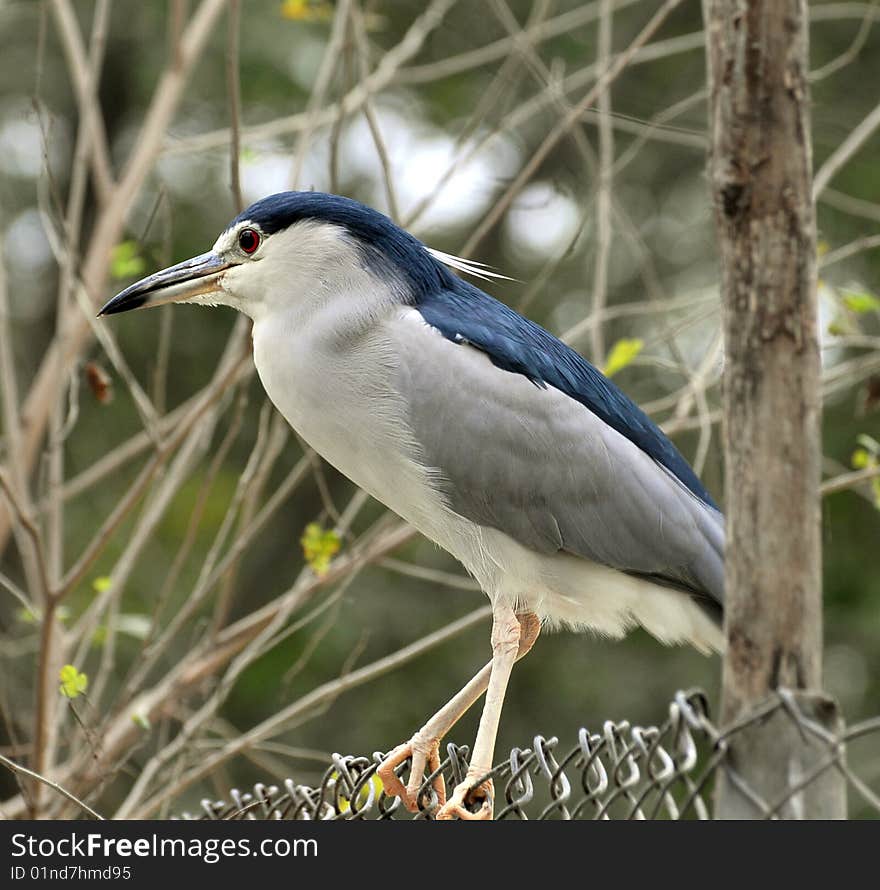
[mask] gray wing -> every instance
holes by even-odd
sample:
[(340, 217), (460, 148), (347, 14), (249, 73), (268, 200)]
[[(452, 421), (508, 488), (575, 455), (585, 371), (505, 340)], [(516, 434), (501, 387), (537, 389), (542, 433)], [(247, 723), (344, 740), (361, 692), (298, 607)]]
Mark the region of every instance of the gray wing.
[(540, 552), (565, 551), (629, 573), (650, 576), (659, 582), (709, 596), (719, 604), (723, 603), (723, 516), (688, 490), (676, 477), (581, 404), (553, 387), (539, 387), (520, 374), (499, 369), (479, 350), (447, 340), (411, 313), (394, 339), (399, 362), (398, 387), (424, 463), (439, 470), (452, 509), (472, 521), (503, 531), (522, 545)]

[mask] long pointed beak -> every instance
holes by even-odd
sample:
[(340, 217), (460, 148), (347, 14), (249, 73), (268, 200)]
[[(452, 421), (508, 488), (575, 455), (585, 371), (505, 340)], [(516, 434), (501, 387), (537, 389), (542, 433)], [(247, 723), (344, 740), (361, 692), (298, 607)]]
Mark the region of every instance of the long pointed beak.
[(215, 254), (210, 252), (185, 261), (151, 275), (133, 284), (109, 300), (98, 313), (98, 317), (144, 307), (150, 307), (166, 303), (183, 301), (199, 295), (215, 292), (220, 289), (219, 282), (222, 272), (232, 265)]

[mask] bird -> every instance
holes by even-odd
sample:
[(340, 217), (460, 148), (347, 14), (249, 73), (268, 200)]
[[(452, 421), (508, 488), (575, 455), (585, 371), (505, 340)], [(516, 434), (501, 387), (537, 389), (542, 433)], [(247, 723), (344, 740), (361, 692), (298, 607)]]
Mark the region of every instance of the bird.
[[(231, 307), (252, 318), (253, 360), (266, 394), (297, 434), (331, 465), (458, 560), (488, 596), (492, 609), (491, 660), (411, 737), (388, 753), (377, 770), (386, 791), (415, 813), (424, 791), (435, 791), (437, 819), (483, 820), (493, 817), (492, 763), (504, 696), (514, 663), (531, 649), (542, 628), (560, 626), (617, 638), (639, 625), (663, 643), (690, 644), (706, 654), (723, 650), (724, 516), (690, 465), (654, 422), (610, 380), (570, 346), (467, 280), (489, 268), (432, 249), (380, 212), (348, 197), (312, 191), (287, 191), (262, 198), (233, 218), (209, 251), (138, 280), (106, 302), (99, 317), (172, 302)], [(439, 744), (454, 724), (485, 692), (485, 700), (466, 775), (448, 796), (440, 770)]]

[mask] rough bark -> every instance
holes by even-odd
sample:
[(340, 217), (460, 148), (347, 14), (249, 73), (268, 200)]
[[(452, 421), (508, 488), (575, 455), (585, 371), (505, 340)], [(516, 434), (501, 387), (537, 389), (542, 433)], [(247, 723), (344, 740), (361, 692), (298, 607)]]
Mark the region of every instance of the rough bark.
[[(805, 0), (704, 0), (710, 93), (710, 181), (719, 239), (726, 357), (724, 380), (727, 540), (726, 563), (726, 634), (728, 647), (723, 670), (722, 721), (727, 725), (741, 718), (776, 689), (819, 690), (821, 686), (820, 400), (817, 320), (815, 222), (813, 203), (808, 74), (808, 20)], [(776, 798), (794, 773), (806, 772), (816, 755), (797, 733), (781, 733), (774, 719), (737, 734), (732, 743), (730, 766), (767, 801)], [(759, 815), (733, 784), (722, 779), (717, 812), (720, 817)], [(788, 807), (781, 816), (830, 816), (818, 801), (818, 810)]]

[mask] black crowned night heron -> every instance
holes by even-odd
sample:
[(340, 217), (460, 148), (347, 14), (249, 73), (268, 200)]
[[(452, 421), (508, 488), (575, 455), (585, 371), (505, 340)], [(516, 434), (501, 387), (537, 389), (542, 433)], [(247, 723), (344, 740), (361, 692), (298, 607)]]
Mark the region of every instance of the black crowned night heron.
[[(722, 647), (724, 518), (686, 461), (652, 421), (598, 370), (558, 339), (458, 276), (450, 267), (469, 270), (467, 263), (429, 249), (377, 211), (347, 198), (312, 192), (288, 192), (261, 199), (234, 219), (207, 253), (146, 277), (106, 303), (101, 315), (170, 302), (229, 305), (253, 318), (254, 361), (269, 398), (301, 437), (337, 469), (460, 560), (490, 598), (493, 614), (491, 661), (408, 742), (391, 751), (379, 770), (386, 789), (414, 810), (425, 769), (438, 769), (440, 739), (485, 690), (486, 699), (467, 776), (446, 802), (442, 778), (435, 781), (442, 818), (491, 818), (492, 783), (478, 781), (491, 767), (502, 702), (514, 662), (531, 648), (543, 622), (619, 637), (637, 624), (665, 643), (689, 642), (704, 652)], [(396, 774), (410, 756), (413, 760), (406, 788)]]

